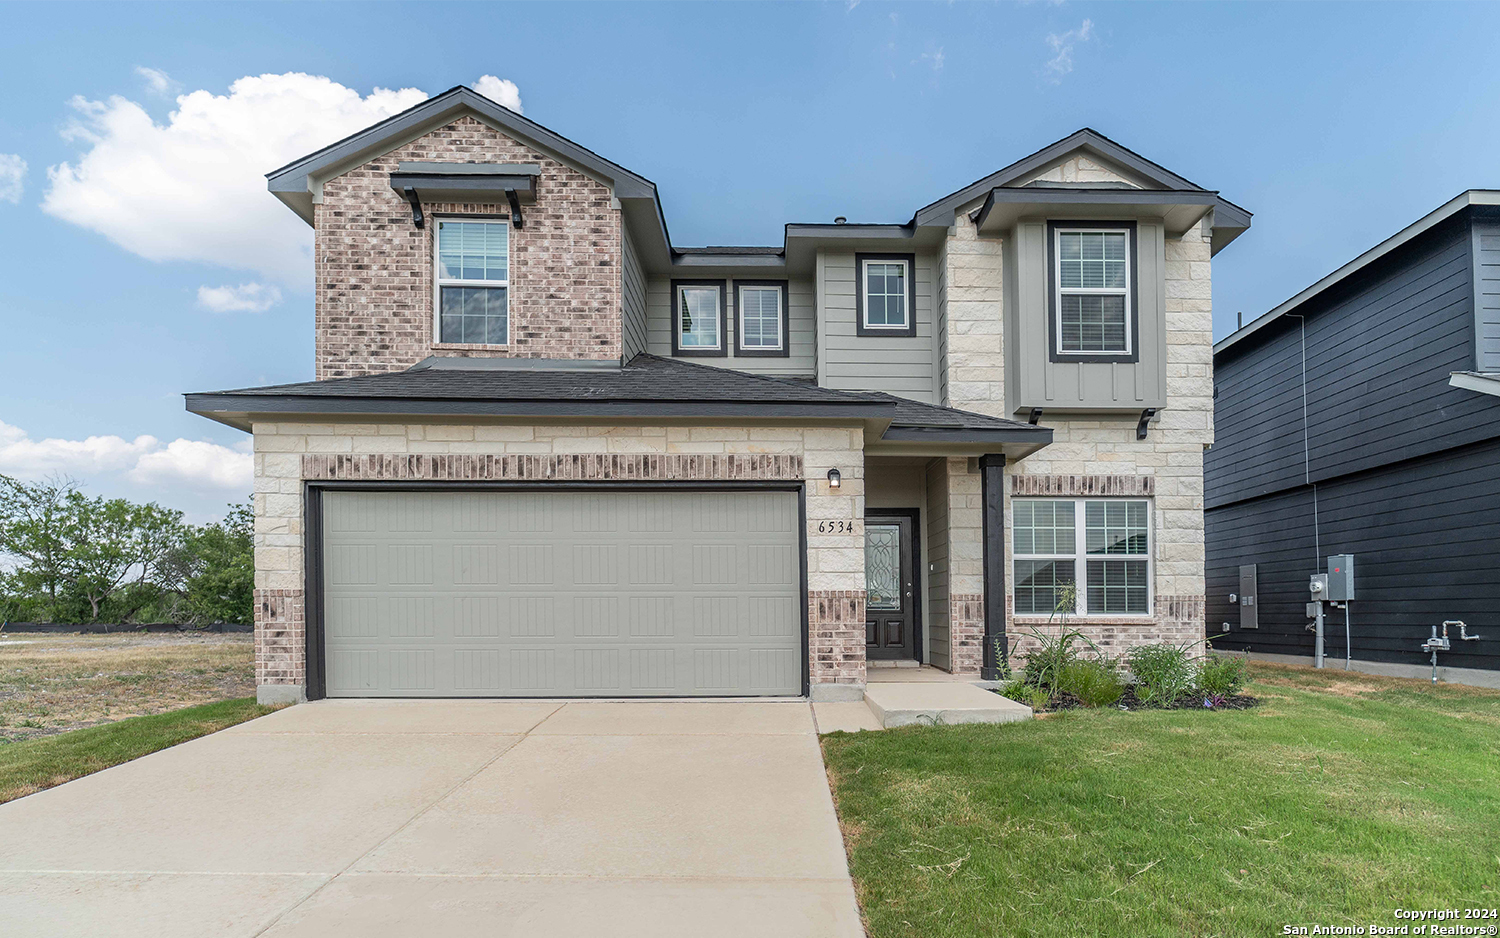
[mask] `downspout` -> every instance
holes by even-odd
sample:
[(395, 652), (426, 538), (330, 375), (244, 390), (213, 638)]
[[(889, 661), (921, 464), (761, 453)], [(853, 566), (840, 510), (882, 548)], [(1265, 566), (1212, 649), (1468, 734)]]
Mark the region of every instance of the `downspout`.
[(1301, 388), (1304, 444), (1304, 483), (1310, 486), (1312, 493), (1315, 544), (1314, 571), (1318, 570), (1321, 562), (1319, 511), (1317, 485), (1310, 480), (1310, 438), (1307, 384), (1307, 361), (1305, 323), (1305, 315), (1288, 313), (1285, 315), (1299, 319), (1301, 361)]

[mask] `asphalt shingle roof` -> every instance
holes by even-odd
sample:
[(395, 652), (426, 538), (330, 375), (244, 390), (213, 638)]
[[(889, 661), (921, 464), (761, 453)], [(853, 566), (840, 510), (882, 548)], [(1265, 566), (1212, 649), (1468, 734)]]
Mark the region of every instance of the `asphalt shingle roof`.
[(870, 395), (825, 389), (811, 383), (769, 377), (641, 353), (619, 369), (424, 368), (355, 377), (214, 392), (237, 397), (395, 398), (424, 400), (690, 402), (795, 403), (822, 404), (871, 404)]

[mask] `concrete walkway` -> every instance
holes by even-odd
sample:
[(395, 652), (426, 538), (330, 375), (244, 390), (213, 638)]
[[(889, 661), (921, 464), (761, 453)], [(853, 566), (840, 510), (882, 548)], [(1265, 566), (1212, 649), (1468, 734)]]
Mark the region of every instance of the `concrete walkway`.
[(324, 701), (295, 707), (0, 807), (0, 936), (110, 936), (443, 936), (860, 936), (863, 932), (807, 702)]

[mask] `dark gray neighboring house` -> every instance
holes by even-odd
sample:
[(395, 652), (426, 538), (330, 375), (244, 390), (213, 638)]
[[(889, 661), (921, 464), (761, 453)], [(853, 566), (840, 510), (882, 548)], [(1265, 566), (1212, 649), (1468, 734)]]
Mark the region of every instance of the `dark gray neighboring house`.
[[(1413, 676), (1430, 674), (1430, 657), (1420, 647), (1444, 620), (1463, 620), (1481, 641), (1461, 641), (1453, 630), (1451, 651), (1438, 654), (1444, 679), (1500, 686), (1500, 191), (1471, 189), (1215, 345), (1215, 441), (1205, 460), (1207, 626), (1217, 648), (1306, 659), (1314, 653), (1306, 605), (1310, 575), (1325, 571), (1329, 555), (1356, 554), (1356, 593), (1349, 639), (1356, 669)], [(1332, 609), (1326, 624), (1328, 667), (1344, 666), (1344, 612)], [(1242, 566), (1255, 565), (1255, 607), (1240, 601)]]

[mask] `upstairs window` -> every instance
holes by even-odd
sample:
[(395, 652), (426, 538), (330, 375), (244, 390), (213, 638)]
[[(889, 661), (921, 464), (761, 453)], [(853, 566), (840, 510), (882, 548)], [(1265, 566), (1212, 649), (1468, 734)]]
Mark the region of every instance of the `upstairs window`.
[(788, 357), (787, 314), (787, 285), (785, 281), (740, 281), (735, 284), (738, 315), (735, 355), (743, 357)]
[(915, 336), (915, 318), (914, 255), (856, 254), (856, 276), (858, 280), (856, 292), (856, 331), (859, 336)]
[(725, 281), (693, 281), (673, 280), (673, 354), (680, 356), (705, 356), (720, 357), (728, 355), (725, 340)]
[(436, 249), (437, 331), (439, 343), (508, 345), (508, 272), (509, 224), (506, 220), (488, 221), (438, 219), (437, 224)]
[(1110, 361), (1134, 354), (1134, 340), (1131, 249), (1132, 231), (1124, 227), (1066, 227), (1053, 225), (1055, 266), (1052, 272), (1055, 350), (1060, 359), (1101, 356)]
[[(1082, 615), (1146, 615), (1150, 613), (1151, 556), (1149, 501), (1117, 499), (1083, 500), (1059, 499), (1014, 499), (1012, 536), (1015, 607), (1016, 614), (1048, 616), (1058, 612)], [(1066, 606), (1068, 587), (1074, 587), (1073, 606)]]

